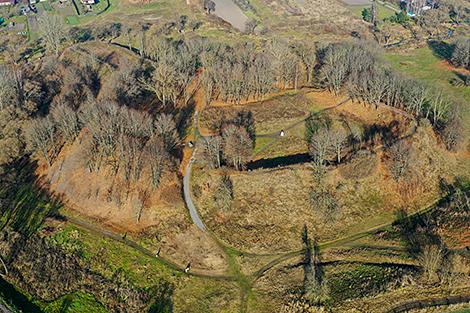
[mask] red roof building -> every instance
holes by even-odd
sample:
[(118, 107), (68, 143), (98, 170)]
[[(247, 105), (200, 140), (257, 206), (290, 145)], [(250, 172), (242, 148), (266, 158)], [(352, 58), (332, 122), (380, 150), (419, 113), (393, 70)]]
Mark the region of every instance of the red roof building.
[(16, 5), (15, 4), (15, 0), (0, 0), (0, 6)]

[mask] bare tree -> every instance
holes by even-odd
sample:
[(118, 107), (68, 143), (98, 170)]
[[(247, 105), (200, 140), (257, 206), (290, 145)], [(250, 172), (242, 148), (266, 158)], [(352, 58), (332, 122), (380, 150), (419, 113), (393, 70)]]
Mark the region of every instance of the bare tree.
[(421, 116), (424, 112), (424, 109), (428, 99), (429, 95), (429, 91), (427, 87), (422, 83), (410, 82), (407, 92), (407, 108), (417, 116)]
[(299, 75), (299, 70), (298, 66), (299, 62), (299, 58), (292, 50), (289, 46), (287, 42), (275, 39), (270, 41), (267, 50), (270, 54), (272, 58), (272, 66), (278, 87), (286, 89), (290, 86), (297, 88), (298, 79)]
[(342, 154), (345, 146), (347, 144), (348, 134), (346, 130), (340, 125), (337, 126), (332, 128), (329, 132), (330, 141), (332, 148), (334, 151), (336, 155), (336, 159), (338, 163), (341, 163)]
[(39, 27), (42, 37), (45, 42), (47, 48), (56, 55), (59, 55), (60, 46), (66, 35), (65, 26), (63, 22), (61, 17), (57, 15), (53, 15), (43, 14), (38, 20)]
[(10, 105), (18, 105), (19, 90), (18, 89), (17, 76), (14, 71), (13, 68), (8, 65), (0, 64), (0, 109), (3, 109)]
[(313, 158), (315, 163), (319, 164), (323, 164), (326, 159), (327, 161), (331, 147), (331, 140), (328, 129), (323, 128), (317, 131), (311, 138), (309, 145), (309, 153)]
[(123, 135), (122, 135), (119, 141), (118, 151), (119, 151), (118, 159), (121, 164), (120, 167), (123, 171), (123, 177), (126, 182), (136, 181), (140, 178), (142, 171), (144, 162), (142, 156), (144, 144), (143, 140), (139, 138)]
[(298, 42), (294, 44), (294, 51), (299, 57), (303, 64), (305, 68), (306, 76), (306, 80), (307, 84), (312, 84), (312, 79), (314, 75), (314, 69), (317, 61), (316, 52), (316, 48), (314, 44), (310, 42)]
[(55, 153), (55, 129), (54, 124), (49, 117), (34, 119), (26, 130), (26, 136), (29, 149), (34, 152), (38, 152), (45, 160), (49, 166), (52, 164), (52, 158)]
[(168, 104), (176, 105), (181, 100), (188, 101), (188, 92), (191, 93), (189, 88), (196, 74), (197, 68), (197, 60), (198, 46), (190, 47), (184, 42), (171, 42), (167, 40), (155, 40), (153, 37), (150, 42), (146, 45), (145, 54), (155, 62), (152, 63), (153, 69), (152, 76), (148, 79), (140, 78), (139, 80), (145, 88), (154, 93), (164, 106)]
[(223, 141), (221, 136), (214, 136), (203, 139), (203, 148), (204, 158), (210, 168), (219, 168), (221, 165), (221, 154), (223, 150)]
[(316, 211), (322, 218), (325, 223), (332, 223), (338, 219), (340, 215), (340, 208), (339, 204), (331, 190), (328, 189), (323, 182), (319, 185), (314, 186), (310, 192), (310, 203), (314, 211)]
[(104, 97), (117, 102), (121, 104), (134, 107), (138, 104), (139, 98), (143, 96), (144, 90), (139, 81), (141, 78), (141, 71), (140, 67), (134, 65), (128, 64), (124, 64), (120, 69), (112, 74), (109, 80), (110, 80), (109, 87), (101, 92), (106, 93)]
[(441, 135), (447, 149), (451, 151), (455, 151), (459, 148), (466, 138), (465, 137), (465, 132), (461, 118), (458, 112), (453, 112), (453, 113), (446, 122), (444, 126), (441, 130)]
[(149, 139), (145, 146), (145, 159), (150, 169), (150, 176), (152, 185), (155, 189), (159, 186), (163, 173), (168, 162), (169, 156), (165, 148), (163, 140), (159, 136), (155, 136)]
[(167, 114), (161, 114), (155, 119), (154, 126), (154, 133), (162, 138), (165, 146), (166, 151), (170, 152), (174, 150), (179, 143), (179, 137), (175, 122), (172, 116)]
[(410, 167), (410, 147), (403, 141), (399, 141), (392, 146), (389, 150), (389, 169), (393, 179), (397, 181), (403, 177)]
[(247, 162), (251, 159), (253, 146), (252, 141), (249, 136), (245, 128), (239, 126), (233, 125), (229, 125), (224, 128), (222, 132), (223, 144), (223, 156), (227, 163), (233, 166), (238, 170), (242, 170), (245, 166)]
[(444, 95), (442, 90), (437, 90), (432, 92), (429, 101), (429, 106), (427, 109), (426, 117), (431, 120), (434, 126), (438, 125), (440, 122), (444, 122), (452, 106), (449, 99)]
[(72, 142), (76, 137), (80, 131), (80, 127), (77, 113), (64, 103), (60, 103), (54, 105), (51, 110), (51, 115), (56, 125), (57, 129), (62, 136), (65, 142)]
[(422, 253), (418, 256), (418, 260), (423, 270), (424, 279), (428, 282), (432, 282), (438, 279), (438, 273), (440, 269), (444, 259), (445, 254), (445, 250), (441, 247), (436, 245), (428, 245), (423, 248)]
[(340, 46), (331, 46), (327, 48), (321, 61), (322, 62), (322, 66), (320, 70), (322, 76), (328, 88), (336, 93), (338, 93), (346, 78), (348, 73), (348, 65), (345, 60), (346, 60), (348, 54), (348, 50), (344, 47)]
[(364, 129), (360, 126), (354, 123), (353, 123), (349, 125), (350, 134), (349, 138), (349, 142), (353, 147), (356, 151), (360, 147), (363, 141), (364, 137)]
[(470, 69), (470, 39), (468, 38), (458, 38), (454, 44), (454, 48), (451, 59), (453, 64), (456, 66), (465, 68)]
[(378, 23), (378, 11), (377, 4), (376, 0), (372, 0), (371, 9), (371, 23), (372, 23), (374, 27), (376, 27)]
[(450, 18), (445, 12), (443, 8), (436, 8), (434, 9), (425, 11), (424, 13), (420, 15), (419, 20), (419, 24), (429, 33), (430, 37), (439, 36), (441, 29), (441, 24)]

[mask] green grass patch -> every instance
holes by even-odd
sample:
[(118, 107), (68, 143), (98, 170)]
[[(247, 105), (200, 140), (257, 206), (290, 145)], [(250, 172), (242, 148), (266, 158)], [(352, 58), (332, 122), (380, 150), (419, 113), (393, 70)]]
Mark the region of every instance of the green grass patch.
[(263, 151), (268, 145), (272, 144), (275, 139), (270, 137), (259, 137), (257, 138), (256, 139), (256, 144), (254, 149), (253, 154), (256, 155)]
[(80, 239), (80, 231), (71, 225), (67, 225), (67, 227), (62, 231), (58, 232), (47, 238), (50, 243), (61, 248), (65, 252), (71, 254), (76, 254), (84, 258), (89, 258), (90, 254), (86, 251), (83, 243)]
[(43, 309), (43, 313), (106, 313), (108, 312), (102, 304), (92, 295), (87, 293), (81, 292), (76, 292), (71, 294), (64, 296), (46, 305)]
[[(395, 15), (395, 11), (383, 5), (378, 3), (377, 5), (378, 9), (378, 19), (383, 20), (390, 17)], [(349, 5), (348, 8), (353, 14), (355, 16), (362, 19), (362, 12), (364, 9), (368, 9), (372, 6), (368, 5)]]
[(67, 16), (66, 19), (65, 18), (67, 24), (73, 26), (80, 24), (80, 22), (77, 16)]
[[(77, 250), (76, 245), (80, 248), (82, 256), (86, 259), (91, 269), (99, 273), (105, 277), (110, 278), (118, 271), (122, 271), (134, 286), (145, 289), (159, 286), (164, 282), (168, 282), (175, 287), (171, 298), (175, 312), (238, 312), (238, 298), (239, 292), (234, 283), (221, 280), (208, 279), (186, 275), (167, 266), (162, 260), (146, 255), (135, 249), (112, 239), (93, 233), (71, 224), (67, 224), (62, 230), (54, 234), (50, 240), (54, 240), (60, 246)], [(69, 311), (64, 312), (103, 312), (101, 311), (79, 311), (80, 308), (93, 301), (91, 295), (77, 294), (71, 295), (73, 301)], [(51, 304), (52, 309), (44, 312), (62, 312), (52, 310), (59, 306), (60, 302)], [(159, 306), (155, 312), (168, 312), (161, 311)], [(65, 296), (62, 300), (67, 300)]]
[(45, 1), (46, 2), (40, 2), (41, 7), (46, 11), (50, 12), (54, 10), (53, 9), (49, 2)]
[[(461, 103), (465, 104), (470, 102), (470, 88), (466, 87), (459, 87), (451, 84), (451, 80), (458, 78), (456, 71), (445, 62), (428, 47), (424, 47), (405, 54), (390, 53), (386, 54), (386, 60), (397, 70), (410, 76), (421, 80), (427, 83), (429, 86), (433, 86), (441, 88), (445, 91), (452, 97)], [(463, 118), (466, 126), (470, 129), (470, 106), (464, 104), (463, 109)]]
[(417, 49), (407, 54), (402, 54), (390, 53), (386, 54), (386, 58), (394, 68), (413, 77), (424, 81), (431, 85), (435, 85), (449, 91), (449, 93), (459, 96), (467, 101), (470, 101), (470, 88), (460, 87), (453, 86), (450, 82), (453, 79), (457, 77), (456, 73), (441, 60), (428, 46), (423, 48)]

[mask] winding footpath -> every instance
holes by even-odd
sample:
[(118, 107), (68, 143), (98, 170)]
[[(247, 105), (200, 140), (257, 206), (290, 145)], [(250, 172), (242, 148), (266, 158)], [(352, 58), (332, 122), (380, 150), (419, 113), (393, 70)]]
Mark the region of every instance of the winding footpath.
[(206, 232), (206, 228), (203, 222), (198, 213), (191, 196), (191, 172), (193, 164), (195, 160), (195, 156), (197, 148), (195, 148), (192, 154), (191, 159), (186, 168), (185, 173), (183, 179), (183, 186), (184, 198), (185, 202), (190, 214), (190, 216), (193, 222), (201, 231)]

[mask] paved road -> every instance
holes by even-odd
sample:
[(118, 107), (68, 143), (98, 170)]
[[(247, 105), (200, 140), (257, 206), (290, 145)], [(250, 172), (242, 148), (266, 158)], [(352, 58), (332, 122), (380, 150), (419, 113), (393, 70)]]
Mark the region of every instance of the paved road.
[(185, 202), (187, 206), (192, 220), (195, 225), (202, 231), (206, 231), (205, 225), (202, 221), (192, 200), (191, 193), (191, 182), (190, 184), (192, 167), (194, 160), (194, 156), (196, 152), (196, 149), (194, 149), (193, 154), (189, 163), (185, 170), (185, 174), (183, 180), (183, 186), (184, 196)]
[(241, 31), (245, 31), (248, 18), (238, 6), (231, 0), (213, 0), (216, 5), (215, 9), (214, 14), (231, 24), (234, 27)]

